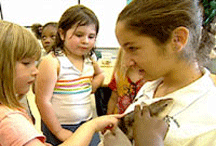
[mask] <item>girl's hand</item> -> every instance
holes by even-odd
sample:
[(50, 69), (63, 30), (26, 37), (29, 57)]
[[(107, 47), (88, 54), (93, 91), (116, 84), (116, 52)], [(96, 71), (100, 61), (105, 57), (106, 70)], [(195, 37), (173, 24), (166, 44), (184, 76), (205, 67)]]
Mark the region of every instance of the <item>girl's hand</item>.
[(59, 140), (63, 142), (70, 137), (73, 133), (72, 131), (62, 128), (62, 129), (55, 134), (55, 135)]
[(144, 143), (147, 145), (163, 145), (163, 140), (165, 137), (168, 130), (168, 126), (166, 122), (162, 119), (160, 119), (156, 117), (151, 117), (150, 114), (148, 107), (143, 107), (142, 111), (139, 106), (140, 105), (136, 106), (134, 112), (134, 118), (133, 133), (136, 146), (140, 146)]
[(90, 123), (88, 124), (92, 124), (89, 126), (94, 126), (95, 130), (95, 132), (107, 130), (107, 129), (111, 130), (112, 133), (113, 131), (113, 134), (116, 128), (118, 123), (118, 118), (119, 120), (122, 116), (123, 118), (123, 115), (104, 115), (106, 116), (101, 116), (94, 119), (88, 122)]

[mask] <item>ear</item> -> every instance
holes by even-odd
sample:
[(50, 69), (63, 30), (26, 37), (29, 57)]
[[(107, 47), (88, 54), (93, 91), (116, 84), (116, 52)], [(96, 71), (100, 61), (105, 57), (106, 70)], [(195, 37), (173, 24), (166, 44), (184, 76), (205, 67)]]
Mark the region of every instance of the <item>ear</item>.
[(64, 30), (60, 28), (58, 30), (61, 40), (64, 40), (65, 38)]
[(185, 27), (181, 27), (183, 26), (176, 28), (173, 32), (173, 37), (172, 39), (173, 47), (175, 50), (176, 51), (181, 51), (186, 45), (188, 41), (189, 35), (189, 30)]

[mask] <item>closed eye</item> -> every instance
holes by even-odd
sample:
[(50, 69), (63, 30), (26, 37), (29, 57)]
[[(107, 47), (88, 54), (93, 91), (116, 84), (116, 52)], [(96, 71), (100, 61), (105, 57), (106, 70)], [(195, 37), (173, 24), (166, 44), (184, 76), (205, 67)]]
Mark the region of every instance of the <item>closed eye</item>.
[(26, 66), (30, 64), (30, 62), (22, 62), (22, 64), (24, 64)]
[(137, 50), (139, 48), (135, 47), (130, 47), (127, 49), (133, 52)]
[(78, 34), (75, 35), (78, 37), (82, 37), (84, 35)]

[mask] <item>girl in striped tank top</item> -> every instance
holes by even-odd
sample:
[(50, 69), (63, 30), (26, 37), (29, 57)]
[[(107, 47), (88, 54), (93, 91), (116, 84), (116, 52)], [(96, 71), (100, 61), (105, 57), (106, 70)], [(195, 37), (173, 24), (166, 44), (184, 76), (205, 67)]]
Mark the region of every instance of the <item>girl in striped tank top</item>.
[[(103, 83), (104, 76), (98, 65), (94, 60), (92, 56), (95, 43), (99, 28), (99, 23), (97, 18), (93, 11), (82, 5), (75, 5), (66, 10), (61, 17), (58, 23), (58, 33), (56, 39), (56, 43), (53, 51), (43, 58), (38, 68), (39, 73), (35, 83), (35, 89), (36, 101), (42, 120), (42, 131), (47, 138), (47, 142), (51, 143), (54, 145), (60, 144), (73, 134), (74, 131), (82, 124), (91, 119), (93, 112), (90, 95)], [(90, 145), (95, 146), (100, 142), (99, 135), (95, 134)]]

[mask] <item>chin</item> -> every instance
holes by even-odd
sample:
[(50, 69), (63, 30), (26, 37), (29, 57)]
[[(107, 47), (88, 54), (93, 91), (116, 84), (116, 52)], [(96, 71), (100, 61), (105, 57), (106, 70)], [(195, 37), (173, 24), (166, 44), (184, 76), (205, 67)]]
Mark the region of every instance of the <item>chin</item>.
[(23, 90), (16, 94), (23, 95), (24, 95), (28, 93), (29, 92), (29, 88), (28, 88), (24, 90)]

